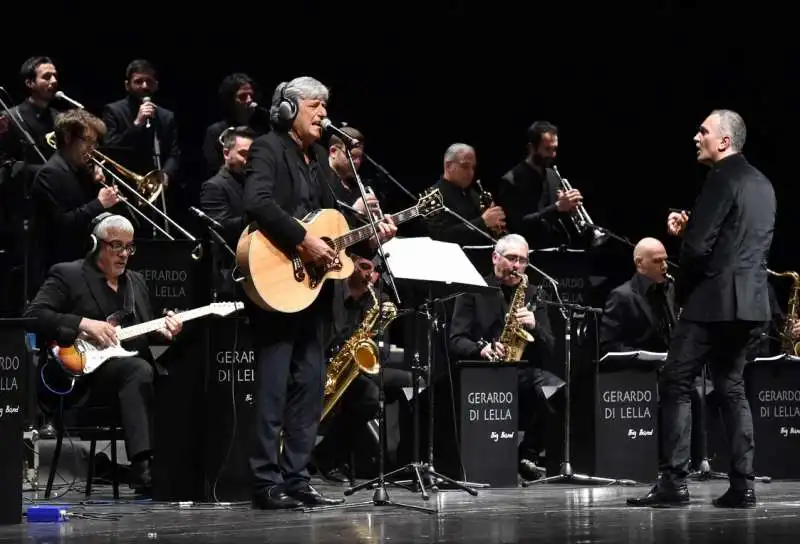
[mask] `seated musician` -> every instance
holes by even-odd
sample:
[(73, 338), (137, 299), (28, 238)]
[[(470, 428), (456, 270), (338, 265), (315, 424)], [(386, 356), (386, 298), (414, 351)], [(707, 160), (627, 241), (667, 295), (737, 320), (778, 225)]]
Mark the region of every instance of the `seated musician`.
[[(502, 294), (465, 294), (456, 298), (449, 340), (451, 353), (455, 359), (466, 360), (491, 359), (494, 355), (502, 359), (508, 347), (496, 342), (503, 330), (509, 305), (520, 282), (511, 272), (525, 273), (528, 262), (528, 245), (524, 238), (515, 234), (505, 236), (498, 241), (492, 254), (493, 272), (485, 277), (488, 286), (500, 286)], [(546, 307), (540, 306), (533, 311), (527, 307), (535, 299), (537, 288), (529, 284), (525, 298), (526, 305), (518, 309), (514, 316), (519, 324), (531, 333), (535, 341), (526, 346), (522, 358), (530, 364), (519, 366), (519, 381), (520, 413), (530, 416), (520, 448), (520, 473), (524, 479), (537, 479), (541, 470), (537, 466), (538, 457), (543, 452), (544, 428), (547, 414), (553, 411), (546, 401), (542, 388), (546, 374), (538, 367), (553, 354), (555, 340), (551, 331)]]
[[(238, 240), (245, 228), (244, 211), (244, 195), (245, 169), (250, 147), (257, 134), (247, 126), (238, 126), (225, 132), (222, 139), (224, 163), (217, 173), (202, 185), (200, 204), (202, 211), (222, 225), (224, 231), (220, 233), (231, 248), (236, 251)], [(220, 297), (229, 298), (234, 292), (231, 274), (234, 258), (224, 249), (214, 244), (214, 257), (218, 274), (214, 279), (215, 289)]]
[[(607, 299), (599, 328), (600, 353), (637, 351), (642, 350), (666, 354), (676, 321), (675, 294), (674, 284), (667, 278), (667, 252), (662, 243), (654, 238), (644, 238), (635, 246), (633, 255), (636, 271), (631, 279), (611, 291)], [(696, 386), (691, 393), (693, 422), (692, 429), (692, 467), (696, 470), (706, 455), (703, 450), (705, 442), (702, 433), (702, 411), (700, 407), (702, 378), (698, 377)]]
[[(350, 452), (367, 423), (378, 416), (379, 389), (377, 379), (362, 372), (351, 384), (322, 424), (325, 439), (315, 448), (314, 459), (320, 473), (326, 480), (338, 483), (348, 482), (350, 473), (348, 464)], [(362, 324), (367, 312), (375, 303), (367, 285), (375, 286), (379, 276), (372, 261), (353, 254), (355, 270), (348, 280), (340, 283), (342, 287), (336, 294), (338, 299), (334, 305), (334, 315), (328, 352), (329, 360), (334, 357)], [(394, 399), (399, 388), (391, 386), (386, 374), (384, 380), (386, 399)], [(393, 420), (391, 425), (387, 425), (387, 435), (398, 432), (398, 427)], [(388, 298), (375, 290), (375, 294), (382, 303)], [(384, 334), (384, 344), (388, 345), (387, 330)], [(387, 436), (387, 443), (392, 442), (394, 437)], [(385, 374), (391, 369), (384, 369)]]
[[(97, 217), (91, 227), (94, 247), (84, 259), (56, 264), (50, 270), (38, 293), (27, 309), (25, 316), (37, 319), (32, 327), (43, 343), (69, 347), (80, 336), (100, 347), (108, 347), (118, 343), (115, 324), (125, 327), (153, 319), (148, 288), (142, 275), (127, 269), (128, 259), (135, 252), (133, 226), (125, 217), (104, 213)], [(109, 406), (118, 411), (124, 432), (126, 451), (132, 467), (132, 485), (138, 494), (151, 494), (150, 462), (153, 453), (154, 361), (149, 346), (150, 342), (162, 339), (170, 340), (181, 331), (182, 324), (170, 311), (165, 318), (165, 328), (151, 335), (133, 338), (122, 343), (123, 348), (138, 353), (134, 356), (109, 359), (94, 371), (77, 378), (72, 388), (70, 378), (46, 349), (49, 359), (41, 361), (39, 392), (41, 403), (53, 411), (58, 411), (63, 398), (63, 409), (84, 406)]]
[[(330, 178), (330, 185), (337, 199), (362, 214), (366, 213), (360, 191), (355, 180), (355, 174), (345, 151), (345, 143), (335, 134), (329, 137), (329, 164), (336, 175)], [(358, 141), (358, 145), (351, 149), (351, 155), (356, 172), (360, 171), (364, 150), (364, 138), (363, 133), (351, 126), (344, 126), (341, 131)], [(362, 178), (362, 182), (368, 192), (366, 196), (367, 204), (371, 207), (380, 208), (379, 200), (369, 182)], [(345, 209), (343, 211), (351, 227), (356, 227), (366, 223), (366, 217), (355, 217), (352, 211)]]

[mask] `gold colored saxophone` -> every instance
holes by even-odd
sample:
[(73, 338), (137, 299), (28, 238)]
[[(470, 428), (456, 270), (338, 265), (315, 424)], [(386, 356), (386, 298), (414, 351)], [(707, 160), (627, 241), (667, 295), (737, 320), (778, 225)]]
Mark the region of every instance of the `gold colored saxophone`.
[(502, 359), (507, 362), (514, 361), (520, 361), (527, 344), (534, 341), (533, 337), (524, 327), (520, 325), (516, 317), (516, 312), (525, 305), (525, 300), (528, 284), (528, 278), (526, 274), (512, 271), (511, 274), (520, 278), (520, 283), (516, 289), (508, 310), (504, 327), (498, 341), (506, 347), (506, 356)]
[(789, 271), (778, 273), (771, 270), (767, 269), (768, 273), (776, 277), (787, 277), (792, 279), (793, 284), (791, 290), (791, 294), (787, 306), (787, 313), (783, 329), (781, 332), (781, 345), (784, 352), (790, 355), (800, 356), (800, 342), (795, 342), (791, 335), (792, 324), (799, 318), (798, 313), (800, 310), (800, 274), (793, 271)]
[(373, 300), (373, 305), (367, 312), (360, 326), (344, 344), (330, 361), (328, 365), (324, 390), (324, 404), (321, 420), (325, 418), (360, 372), (373, 375), (377, 374), (380, 369), (379, 349), (372, 338), (385, 328), (397, 315), (397, 308), (390, 300), (380, 304), (372, 285), (368, 284), (368, 289)]

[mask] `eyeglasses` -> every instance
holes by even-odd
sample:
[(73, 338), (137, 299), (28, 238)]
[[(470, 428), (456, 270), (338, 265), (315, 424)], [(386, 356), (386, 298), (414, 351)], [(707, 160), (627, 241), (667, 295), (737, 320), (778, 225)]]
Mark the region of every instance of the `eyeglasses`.
[(515, 255), (503, 255), (504, 258), (509, 261), (513, 263), (518, 263), (523, 265), (527, 265), (529, 263), (529, 259), (527, 257)]
[(125, 244), (119, 240), (115, 240), (110, 242), (103, 240), (101, 240), (102, 243), (110, 248), (113, 252), (118, 254), (123, 252), (122, 251), (126, 249), (129, 255), (134, 255), (136, 251), (136, 247), (134, 243)]

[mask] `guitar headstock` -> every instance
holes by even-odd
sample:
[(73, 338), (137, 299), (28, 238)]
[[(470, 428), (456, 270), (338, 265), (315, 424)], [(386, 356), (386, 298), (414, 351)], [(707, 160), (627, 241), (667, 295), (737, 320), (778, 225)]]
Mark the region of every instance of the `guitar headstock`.
[(442, 195), (439, 189), (435, 187), (432, 187), (423, 192), (419, 199), (417, 206), (418, 212), (420, 216), (428, 216), (442, 211), (444, 208)]
[(223, 317), (231, 314), (244, 308), (243, 302), (238, 301), (236, 302), (222, 302), (212, 303), (209, 305), (209, 309), (210, 313)]

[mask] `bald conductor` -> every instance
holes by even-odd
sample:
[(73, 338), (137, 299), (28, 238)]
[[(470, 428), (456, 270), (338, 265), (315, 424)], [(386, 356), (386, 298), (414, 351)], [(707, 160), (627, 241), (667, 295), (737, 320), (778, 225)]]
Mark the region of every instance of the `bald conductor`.
[(631, 279), (611, 291), (607, 299), (600, 326), (600, 353), (644, 350), (658, 352), (667, 351), (676, 314), (674, 287), (667, 273), (667, 253), (662, 243), (654, 238), (644, 238), (636, 244), (633, 255), (636, 271)]

